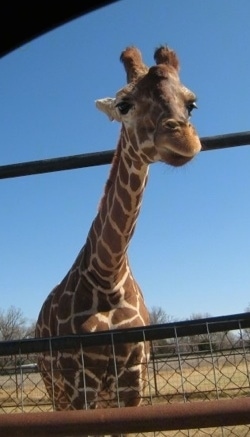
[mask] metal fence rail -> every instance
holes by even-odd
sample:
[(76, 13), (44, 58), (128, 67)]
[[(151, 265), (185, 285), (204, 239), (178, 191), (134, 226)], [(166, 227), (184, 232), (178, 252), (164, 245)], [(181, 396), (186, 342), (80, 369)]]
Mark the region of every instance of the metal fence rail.
[[(97, 152), (50, 159), (12, 164), (0, 166), (0, 179), (10, 178), (30, 175), (46, 173), (65, 170), (69, 170), (86, 167), (96, 166), (110, 163), (114, 154), (114, 150), (106, 150), (108, 151)], [(218, 149), (234, 147), (246, 145), (250, 145), (250, 131), (234, 133), (201, 138), (202, 151), (214, 150)]]
[[(212, 436), (211, 426), (223, 427), (229, 427), (246, 424), (249, 420), (250, 402), (250, 398), (244, 398), (240, 399), (227, 401), (212, 401), (208, 403), (197, 402), (197, 403), (159, 405), (144, 407), (130, 407), (118, 409), (107, 409), (80, 411), (75, 411), (47, 413), (42, 413), (5, 415), (1, 417), (0, 426), (0, 433), (5, 437), (27, 437), (36, 435), (36, 437), (55, 437), (59, 436), (76, 437), (83, 437), (83, 434), (87, 429), (88, 435), (98, 435), (101, 429), (102, 435), (131, 433), (135, 434), (142, 433), (153, 433), (157, 432), (157, 436), (161, 431), (170, 431), (169, 434), (162, 432), (162, 435), (188, 435), (197, 436), (201, 430), (195, 431), (196, 427), (202, 427), (206, 431), (206, 435)], [(239, 434), (232, 434), (242, 436), (250, 435), (243, 432), (243, 425)], [(186, 429), (193, 430), (186, 434), (181, 432)], [(228, 432), (231, 428), (227, 428), (227, 432), (223, 435), (230, 435)], [(175, 430), (178, 434), (173, 434), (171, 430)]]
[[(147, 371), (146, 388), (143, 399), (143, 405), (148, 408), (154, 407), (154, 414), (163, 414), (161, 407), (169, 417), (184, 406), (192, 404), (196, 412), (193, 420), (196, 421), (200, 408), (212, 409), (215, 401), (219, 408), (224, 408), (221, 401), (234, 401), (226, 406), (234, 410), (236, 404), (245, 410), (250, 403), (246, 400), (250, 395), (250, 312), (236, 315), (165, 324), (125, 330), (110, 331), (65, 337), (42, 339), (32, 339), (9, 342), (0, 342), (0, 413), (42, 413), (42, 422), (46, 422), (46, 412), (53, 411), (53, 404), (49, 398), (36, 365), (38, 354), (50, 350), (52, 355), (58, 351), (62, 354), (76, 351), (80, 348), (87, 348), (103, 344), (117, 344), (122, 342), (151, 341), (151, 357), (149, 362), (145, 364)], [(212, 413), (209, 423), (200, 418), (198, 422), (189, 422), (192, 427), (196, 423), (197, 429), (184, 430), (185, 419), (180, 423), (178, 431), (169, 425), (161, 429), (161, 434), (168, 436), (194, 436), (199, 437), (209, 435), (215, 437), (236, 436), (240, 437), (250, 435), (250, 409), (249, 416), (244, 416), (243, 425), (240, 416), (238, 424), (234, 414), (234, 425), (224, 418), (224, 426), (218, 427), (218, 421)], [(26, 430), (26, 420), (32, 421), (34, 416), (17, 414)], [(0, 435), (2, 425), (11, 422), (11, 417), (0, 421)], [(164, 410), (174, 404), (177, 410)], [(198, 429), (204, 426), (212, 426), (208, 433), (208, 429)], [(147, 414), (143, 406), (140, 410), (142, 415)], [(101, 412), (96, 410), (96, 420)], [(16, 414), (12, 415), (14, 427)], [(158, 431), (157, 425), (152, 431)], [(249, 417), (248, 424), (245, 417)], [(84, 363), (81, 371), (84, 372)], [(53, 420), (49, 414), (49, 420)], [(141, 432), (146, 430), (142, 427)]]

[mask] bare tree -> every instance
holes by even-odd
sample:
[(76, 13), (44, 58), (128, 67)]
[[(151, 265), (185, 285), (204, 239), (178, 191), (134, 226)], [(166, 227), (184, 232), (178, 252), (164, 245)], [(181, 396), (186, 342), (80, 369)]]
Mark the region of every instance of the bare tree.
[[(242, 335), (242, 339), (247, 345), (248, 347), (250, 344), (250, 328), (247, 328), (243, 329)], [(250, 303), (247, 308), (245, 310), (246, 313), (250, 313)]]
[(26, 327), (25, 334), (24, 338), (33, 338), (35, 337), (36, 321), (34, 321), (34, 320), (30, 322)]
[(23, 315), (21, 309), (11, 306), (5, 311), (0, 308), (0, 341), (7, 341), (24, 338), (34, 337), (34, 323), (29, 325), (27, 323), (26, 319)]
[[(159, 339), (151, 342), (151, 348), (153, 355), (170, 354), (172, 354), (175, 350), (175, 345), (173, 341), (173, 339)], [(160, 307), (153, 306), (149, 312), (150, 318), (150, 323), (151, 325), (155, 325), (174, 322), (174, 320), (173, 316), (168, 315), (165, 311), (165, 310)]]
[(165, 311), (165, 310), (160, 307), (153, 306), (149, 312), (150, 319), (150, 323), (151, 325), (158, 324), (169, 323), (174, 321), (174, 320), (173, 316), (168, 315)]
[[(193, 351), (208, 351), (213, 350), (213, 351), (226, 349), (230, 349), (234, 347), (237, 339), (233, 333), (229, 331), (222, 332), (218, 332), (210, 333), (209, 332), (202, 334), (191, 336), (187, 338), (189, 347)], [(212, 316), (208, 313), (194, 313), (190, 316), (189, 320), (209, 319)]]

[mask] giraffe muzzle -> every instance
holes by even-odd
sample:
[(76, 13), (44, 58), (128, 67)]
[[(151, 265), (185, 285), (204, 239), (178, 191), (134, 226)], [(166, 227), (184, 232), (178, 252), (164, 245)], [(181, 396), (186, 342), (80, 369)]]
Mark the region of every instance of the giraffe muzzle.
[(191, 160), (201, 149), (201, 144), (197, 133), (192, 124), (188, 121), (180, 121), (172, 118), (170, 119), (162, 119), (158, 125), (155, 134), (155, 146), (160, 156), (162, 161), (174, 166), (180, 166)]

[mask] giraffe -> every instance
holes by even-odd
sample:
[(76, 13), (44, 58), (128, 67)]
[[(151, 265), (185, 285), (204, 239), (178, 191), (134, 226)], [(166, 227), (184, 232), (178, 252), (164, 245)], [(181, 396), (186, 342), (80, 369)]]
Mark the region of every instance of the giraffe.
[[(201, 143), (194, 127), (190, 122), (191, 111), (196, 107), (196, 96), (179, 81), (179, 62), (176, 53), (167, 46), (161, 46), (154, 51), (155, 65), (149, 68), (143, 62), (141, 53), (136, 47), (130, 46), (123, 51), (120, 58), (124, 66), (127, 77), (127, 84), (117, 92), (115, 98), (106, 98), (96, 101), (96, 106), (111, 119), (121, 123), (121, 131), (108, 178), (96, 216), (93, 221), (85, 242), (72, 266), (60, 284), (55, 287), (45, 301), (39, 315), (36, 327), (36, 337), (49, 337), (149, 325), (149, 316), (141, 290), (132, 273), (128, 257), (128, 247), (134, 232), (147, 181), (150, 164), (160, 162), (176, 167), (186, 164), (201, 150)], [(115, 366), (113, 351), (108, 344), (67, 353), (53, 352), (53, 376), (51, 369), (50, 356), (46, 353), (40, 354), (39, 365), (49, 396), (53, 396), (56, 410), (65, 410), (117, 406), (117, 389), (119, 394), (119, 403), (123, 406), (140, 406), (145, 377), (145, 368), (149, 355), (148, 343), (138, 343), (116, 345), (115, 354)], [(82, 369), (84, 357), (84, 372)]]

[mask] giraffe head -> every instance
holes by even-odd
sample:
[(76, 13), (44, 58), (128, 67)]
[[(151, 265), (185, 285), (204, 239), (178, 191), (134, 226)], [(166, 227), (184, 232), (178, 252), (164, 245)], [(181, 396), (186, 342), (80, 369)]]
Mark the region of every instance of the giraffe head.
[(134, 47), (129, 47), (122, 52), (121, 56), (127, 75), (127, 85), (116, 93), (115, 98), (107, 98), (96, 101), (97, 107), (108, 115), (110, 119), (122, 122), (127, 140), (127, 149), (132, 159), (140, 159), (146, 163), (161, 161), (174, 166), (180, 166), (191, 160), (201, 149), (201, 144), (194, 127), (190, 122), (191, 111), (196, 107), (196, 96), (179, 81), (179, 62), (175, 52), (167, 47), (163, 46), (155, 50), (154, 57), (157, 64), (149, 68), (143, 63), (140, 51)]

